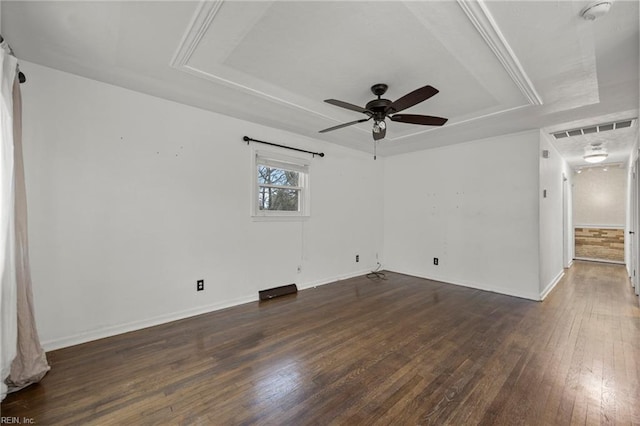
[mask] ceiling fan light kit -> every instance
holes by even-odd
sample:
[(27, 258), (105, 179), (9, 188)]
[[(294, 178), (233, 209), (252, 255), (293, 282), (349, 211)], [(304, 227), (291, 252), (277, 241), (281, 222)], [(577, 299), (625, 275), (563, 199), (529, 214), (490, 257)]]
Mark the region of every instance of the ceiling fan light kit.
[(378, 121), (374, 122), (373, 130), (375, 133), (379, 133), (381, 130), (385, 130), (386, 129), (386, 125), (385, 121)]
[(377, 98), (370, 101), (366, 104), (364, 108), (356, 105), (334, 99), (328, 99), (324, 102), (337, 106), (354, 111), (366, 114), (369, 117), (358, 120), (342, 124), (318, 131), (324, 133), (371, 120), (374, 120), (372, 131), (374, 142), (383, 139), (386, 135), (386, 131), (387, 127), (385, 119), (388, 118), (392, 121), (419, 125), (440, 126), (444, 125), (448, 120), (447, 118), (423, 115), (405, 114), (396, 114), (399, 112), (409, 108), (428, 99), (438, 93), (438, 90), (428, 85), (415, 90), (404, 96), (394, 101), (382, 98), (388, 88), (387, 84), (379, 83), (371, 86), (371, 91)]

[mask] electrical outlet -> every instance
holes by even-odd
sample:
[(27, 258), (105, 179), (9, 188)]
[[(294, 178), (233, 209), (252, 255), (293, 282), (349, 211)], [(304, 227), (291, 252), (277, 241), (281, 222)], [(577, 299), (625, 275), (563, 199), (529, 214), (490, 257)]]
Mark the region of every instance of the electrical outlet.
[(204, 280), (197, 280), (197, 291), (203, 291), (204, 289)]
[(356, 258), (356, 262), (359, 262), (359, 256), (357, 253)]
[(436, 257), (434, 257), (433, 260), (433, 264), (437, 266), (438, 264), (439, 266), (439, 259)]

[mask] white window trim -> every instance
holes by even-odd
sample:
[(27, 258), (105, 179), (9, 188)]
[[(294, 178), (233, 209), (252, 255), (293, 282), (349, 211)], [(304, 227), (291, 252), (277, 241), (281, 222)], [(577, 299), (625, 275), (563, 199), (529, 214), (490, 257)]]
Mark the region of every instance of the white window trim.
[[(252, 151), (251, 186), (251, 216), (254, 221), (296, 221), (305, 220), (310, 217), (310, 160), (302, 158), (287, 156), (277, 152), (253, 149)], [(258, 200), (259, 186), (257, 176), (257, 170), (258, 164), (261, 164), (299, 172), (301, 181), (297, 187), (290, 187), (293, 189), (300, 189), (301, 198), (300, 203), (300, 211), (293, 212), (289, 211), (281, 211), (259, 210), (258, 205)]]

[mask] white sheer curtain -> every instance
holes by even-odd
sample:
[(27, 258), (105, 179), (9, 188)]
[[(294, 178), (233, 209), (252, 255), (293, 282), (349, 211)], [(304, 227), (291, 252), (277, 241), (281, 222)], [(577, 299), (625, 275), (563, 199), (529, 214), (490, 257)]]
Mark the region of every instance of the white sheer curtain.
[(17, 61), (6, 44), (0, 42), (0, 204), (0, 274), (1, 278), (0, 299), (0, 334), (1, 400), (9, 392), (13, 392), (40, 381), (50, 368), (40, 342), (35, 322), (28, 246), (27, 205), (22, 148), (22, 104), (20, 86), (17, 76)]
[(12, 362), (15, 357), (17, 350), (17, 290), (15, 260), (15, 228), (14, 224), (15, 208), (14, 154), (13, 103), (13, 88), (17, 70), (17, 59), (8, 53), (8, 48), (4, 41), (0, 46), (0, 218), (0, 274), (1, 278), (0, 299), (0, 391), (0, 401), (6, 396), (7, 390), (5, 380), (10, 374)]

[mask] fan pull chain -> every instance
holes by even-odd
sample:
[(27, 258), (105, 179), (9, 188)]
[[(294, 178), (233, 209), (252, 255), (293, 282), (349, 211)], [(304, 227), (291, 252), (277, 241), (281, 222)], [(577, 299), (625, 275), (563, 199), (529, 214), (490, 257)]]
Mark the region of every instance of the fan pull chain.
[(374, 140), (374, 160), (376, 160), (377, 156), (377, 140)]

